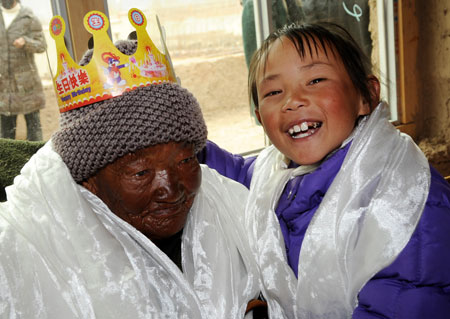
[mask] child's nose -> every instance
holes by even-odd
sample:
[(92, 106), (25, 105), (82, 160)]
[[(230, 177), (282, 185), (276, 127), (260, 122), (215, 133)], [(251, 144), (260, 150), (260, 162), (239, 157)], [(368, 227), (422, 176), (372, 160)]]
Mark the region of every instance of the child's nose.
[(283, 107), (282, 111), (294, 111), (301, 107), (303, 107), (307, 105), (307, 100), (305, 96), (298, 91), (295, 92), (289, 95)]

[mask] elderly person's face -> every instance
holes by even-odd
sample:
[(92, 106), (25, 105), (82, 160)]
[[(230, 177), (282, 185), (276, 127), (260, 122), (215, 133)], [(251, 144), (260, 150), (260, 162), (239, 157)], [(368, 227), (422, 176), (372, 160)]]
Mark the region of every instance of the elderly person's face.
[(177, 233), (184, 227), (188, 214), (201, 183), (201, 172), (192, 144), (170, 142), (166, 144), (160, 144), (146, 148), (124, 156), (101, 170), (82, 184), (97, 196), (118, 216), (132, 225), (152, 240), (157, 240), (169, 237)]

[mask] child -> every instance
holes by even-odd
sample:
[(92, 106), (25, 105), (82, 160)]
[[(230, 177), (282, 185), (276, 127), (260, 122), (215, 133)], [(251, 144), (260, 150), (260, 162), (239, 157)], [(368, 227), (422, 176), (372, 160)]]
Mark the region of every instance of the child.
[(256, 107), (255, 113), (273, 144), (262, 151), (257, 158), (245, 158), (229, 154), (210, 142), (198, 158), (221, 173), (242, 183), (250, 189), (246, 223), (249, 228), (250, 240), (262, 274), (263, 293), (269, 303), (269, 315), (274, 318), (448, 318), (450, 308), (450, 186), (428, 163), (424, 155), (407, 135), (402, 134), (389, 123), (386, 103), (379, 103), (379, 81), (370, 72), (370, 64), (356, 43), (346, 31), (336, 24), (289, 25), (270, 35), (253, 57), (249, 72), (249, 90)]

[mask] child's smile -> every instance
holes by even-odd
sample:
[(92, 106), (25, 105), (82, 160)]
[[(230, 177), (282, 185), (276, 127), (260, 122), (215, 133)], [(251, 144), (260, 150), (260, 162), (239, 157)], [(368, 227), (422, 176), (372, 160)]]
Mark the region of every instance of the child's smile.
[(308, 50), (308, 44), (304, 57), (300, 56), (292, 42), (285, 38), (274, 42), (269, 52), (266, 65), (261, 67), (256, 81), (259, 106), (256, 113), (272, 143), (288, 158), (299, 164), (312, 164), (322, 160), (325, 156), (338, 147), (351, 133), (359, 116), (370, 112), (368, 103), (365, 103), (359, 92), (353, 84), (341, 60), (335, 57), (331, 48), (327, 47), (327, 56), (320, 45), (316, 48), (311, 44), (312, 56)]
[(292, 138), (296, 139), (299, 138), (304, 138), (310, 136), (316, 132), (322, 126), (322, 122), (311, 122), (303, 121), (305, 122), (301, 122), (301, 124), (297, 124), (292, 127), (288, 131)]

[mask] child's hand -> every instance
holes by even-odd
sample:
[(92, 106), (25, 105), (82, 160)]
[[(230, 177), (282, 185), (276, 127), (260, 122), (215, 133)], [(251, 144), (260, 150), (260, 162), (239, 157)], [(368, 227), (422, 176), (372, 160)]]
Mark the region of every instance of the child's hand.
[(13, 42), (13, 45), (17, 48), (22, 48), (25, 44), (25, 39), (22, 37), (21, 37), (17, 39)]

